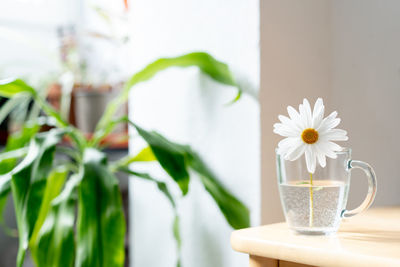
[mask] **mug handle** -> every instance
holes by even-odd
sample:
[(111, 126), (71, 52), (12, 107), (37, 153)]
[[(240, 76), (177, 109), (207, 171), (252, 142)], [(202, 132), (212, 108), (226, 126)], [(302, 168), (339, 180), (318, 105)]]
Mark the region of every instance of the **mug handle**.
[(368, 179), (368, 192), (366, 197), (360, 206), (352, 210), (343, 210), (342, 213), (342, 217), (346, 218), (351, 217), (358, 214), (363, 211), (367, 210), (371, 205), (372, 204), (376, 194), (377, 186), (376, 176), (374, 171), (372, 167), (368, 164), (364, 162), (355, 160), (349, 160), (348, 163), (348, 170), (357, 169), (362, 169), (366, 175)]

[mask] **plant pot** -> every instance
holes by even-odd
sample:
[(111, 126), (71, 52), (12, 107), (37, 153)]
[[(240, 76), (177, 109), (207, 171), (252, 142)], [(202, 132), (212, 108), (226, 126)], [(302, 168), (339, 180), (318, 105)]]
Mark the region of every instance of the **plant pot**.
[[(113, 90), (109, 91), (83, 90), (76, 89), (74, 93), (74, 111), (76, 127), (85, 133), (94, 133), (96, 126), (104, 112), (109, 102), (115, 98), (118, 94), (118, 91)], [(113, 132), (123, 132), (125, 129), (125, 124), (118, 124)], [(122, 106), (117, 112), (115, 116), (119, 117), (124, 116), (125, 110)]]

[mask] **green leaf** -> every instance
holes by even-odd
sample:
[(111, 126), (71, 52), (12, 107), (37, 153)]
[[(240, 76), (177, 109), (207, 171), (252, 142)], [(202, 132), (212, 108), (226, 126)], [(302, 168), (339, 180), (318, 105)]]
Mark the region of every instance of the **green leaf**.
[[(64, 189), (59, 196), (58, 196), (51, 201), (51, 207), (34, 243), (35, 244), (31, 244), (32, 252), (37, 266), (54, 267), (70, 267), (74, 266), (75, 256), (74, 224), (75, 218), (75, 208), (76, 198), (74, 193), (77, 186), (82, 179), (81, 174), (75, 174), (68, 180)], [(64, 175), (61, 171), (60, 176)]]
[(169, 141), (165, 138), (154, 131), (150, 132), (146, 131), (134, 123), (133, 125), (136, 129), (141, 137), (147, 142), (154, 154), (160, 164), (164, 169), (177, 183), (182, 191), (183, 195), (187, 194), (189, 186), (189, 174), (187, 170), (185, 159), (185, 151), (182, 150), (181, 146), (175, 144)]
[[(54, 118), (60, 128), (65, 128), (69, 126), (69, 123), (64, 120), (61, 116), (48, 102), (38, 95), (35, 95), (35, 100), (46, 114)], [(75, 134), (79, 134), (74, 130), (73, 133)]]
[(81, 156), (81, 155), (77, 149), (73, 147), (67, 146), (58, 146), (56, 151), (60, 153), (60, 154), (64, 154), (64, 155), (69, 157), (70, 161), (71, 162), (75, 162), (77, 163), (82, 161)]
[(97, 147), (102, 140), (102, 139), (106, 137), (114, 130), (115, 126), (121, 123), (125, 123), (127, 119), (127, 116), (125, 115), (113, 121), (112, 121), (109, 123), (103, 128), (97, 129), (94, 134), (88, 145), (91, 147)]
[(18, 94), (18, 95), (8, 100), (7, 101), (5, 104), (3, 104), (0, 110), (0, 123), (2, 123), (11, 112), (19, 105), (26, 100), (30, 98), (30, 96), (26, 94)]
[(222, 185), (211, 171), (205, 164), (198, 154), (193, 151), (188, 147), (186, 147), (188, 159), (188, 163), (192, 169), (199, 173), (202, 182), (205, 188), (215, 200), (221, 211), (230, 225), (235, 229), (245, 228), (250, 226), (250, 216), (248, 208), (234, 196)]
[(181, 264), (181, 244), (182, 244), (180, 232), (179, 215), (176, 208), (176, 204), (174, 199), (168, 188), (167, 184), (166, 183), (152, 177), (149, 174), (145, 173), (138, 172), (130, 170), (128, 167), (122, 166), (118, 168), (118, 170), (126, 173), (146, 180), (151, 181), (156, 183), (158, 188), (165, 196), (168, 199), (174, 210), (175, 215), (174, 218), (172, 230), (175, 241), (177, 245), (178, 254), (177, 265), (178, 266), (182, 265)]
[(180, 249), (182, 243), (180, 233), (180, 220), (178, 215), (176, 214), (174, 219), (173, 226), (173, 234), (175, 239), (177, 243), (178, 249)]
[(300, 181), (302, 182), (297, 182), (296, 185), (305, 184), (310, 184), (310, 182), (308, 181)]
[(38, 217), (46, 184), (46, 179), (51, 169), (56, 145), (61, 139), (65, 131), (53, 129), (48, 132), (37, 134), (30, 144), (28, 153), (24, 160), (19, 164), (10, 172), (5, 176), (12, 176), (11, 187), (13, 195), (19, 235), (19, 247), (17, 261), (17, 266), (22, 266), (25, 254), (28, 247), (28, 243), (33, 232), (36, 221)]
[(181, 248), (182, 244), (180, 230), (180, 219), (178, 214), (176, 211), (173, 224), (173, 235), (177, 245), (178, 255), (177, 263), (176, 266), (179, 267), (181, 266)]
[(11, 171), (16, 165), (17, 159), (23, 156), (27, 153), (27, 148), (25, 147), (31, 138), (37, 131), (38, 127), (31, 125), (25, 125), (21, 132), (13, 134), (8, 137), (6, 146), (3, 153), (0, 154), (0, 175), (0, 195), (0, 225), (2, 225), (5, 231), (10, 232), (6, 226), (4, 221), (3, 214), (4, 209), (7, 202), (8, 195), (11, 190), (11, 186), (10, 182), (12, 177), (11, 174), (5, 175), (7, 173)]
[[(4, 152), (0, 154), (0, 174), (5, 174), (11, 171), (15, 167), (17, 163), (17, 159), (23, 156), (27, 153), (28, 148), (26, 147), (31, 139), (39, 130), (41, 125), (45, 124), (44, 120), (39, 122), (30, 122), (25, 124), (21, 131), (12, 134), (8, 137), (5, 149), (3, 150)], [(10, 182), (12, 177), (10, 173), (10, 175), (6, 175), (0, 176), (0, 198), (4, 204), (11, 187)], [(2, 213), (5, 205), (5, 204), (0, 206), (0, 217)], [(0, 219), (0, 224), (5, 221)], [(3, 225), (6, 231), (8, 231), (5, 225)]]
[(3, 224), (4, 222), (3, 212), (7, 202), (8, 195), (11, 190), (11, 186), (10, 183), (12, 176), (9, 174), (5, 174), (7, 175), (1, 175), (0, 178), (0, 217), (0, 224)]
[(138, 83), (146, 81), (150, 79), (159, 72), (165, 69), (172, 67), (186, 67), (195, 66), (199, 67), (201, 71), (209, 76), (213, 79), (219, 82), (224, 84), (233, 86), (237, 86), (232, 74), (226, 64), (217, 60), (207, 53), (203, 52), (194, 52), (188, 54), (176, 57), (168, 58), (161, 58), (152, 63), (148, 65), (141, 71), (132, 76), (130, 80), (126, 83), (125, 88), (129, 88)]
[(151, 151), (151, 147), (148, 146), (143, 149), (136, 155), (128, 159), (124, 162), (124, 165), (127, 165), (134, 162), (144, 162), (155, 161), (156, 159), (152, 150)]
[[(3, 214), (5, 207), (7, 203), (8, 195), (10, 191), (10, 186), (8, 186), (5, 188), (1, 188), (1, 185), (0, 187), (0, 225), (3, 225), (4, 227), (4, 218)], [(1, 184), (1, 181), (0, 183)]]
[(77, 253), (75, 265), (80, 267), (93, 266), (106, 267), (123, 266), (124, 262), (124, 247), (125, 223), (120, 192), (117, 179), (108, 169), (105, 155), (99, 151), (88, 147), (84, 152), (84, 164), (83, 177), (79, 189), (77, 229)]
[(142, 82), (148, 81), (158, 73), (170, 67), (186, 67), (197, 66), (202, 72), (218, 82), (228, 85), (238, 87), (238, 93), (233, 102), (239, 99), (241, 94), (241, 90), (238, 86), (231, 72), (226, 64), (217, 60), (206, 52), (194, 52), (177, 57), (167, 58), (161, 58), (148, 65), (142, 70), (133, 75), (125, 84), (121, 95), (111, 102), (108, 106), (98, 125), (98, 129), (106, 127), (112, 119), (113, 116), (117, 110), (128, 98), (130, 89), (135, 85)]
[(146, 180), (151, 181), (156, 183), (158, 188), (165, 196), (169, 201), (174, 209), (176, 208), (176, 204), (174, 199), (167, 186), (166, 183), (152, 177), (148, 174), (134, 171), (131, 170), (127, 167), (121, 166), (118, 170), (126, 173)]
[(0, 195), (0, 223), (2, 224), (4, 221), (4, 217), (2, 216), (4, 208), (7, 202), (7, 198), (9, 190), (8, 191), (7, 193), (1, 192)]
[(59, 194), (63, 186), (68, 173), (68, 171), (64, 166), (60, 166), (51, 171), (47, 179), (47, 181), (43, 196), (42, 203), (40, 207), (39, 214), (35, 224), (34, 229), (30, 241), (31, 244), (35, 244), (37, 236), (43, 224), (50, 209), (50, 204), (53, 199)]
[(10, 228), (6, 225), (5, 218), (3, 213), (7, 203), (8, 197), (9, 191), (10, 193), (10, 189), (8, 186), (7, 191), (0, 192), (0, 225), (2, 226), (4, 233), (12, 237), (17, 237), (17, 230), (15, 229)]
[(138, 162), (147, 162), (156, 161), (157, 159), (154, 155), (154, 154), (150, 147), (146, 147), (143, 149), (137, 154), (133, 156), (129, 156), (124, 157), (113, 164), (113, 169), (117, 169), (121, 167), (128, 167), (131, 163)]
[[(11, 190), (11, 187), (10, 182), (12, 177), (11, 174), (7, 174), (9, 175), (0, 175), (0, 224), (4, 226), (4, 222), (3, 213), (7, 200), (8, 195)], [(25, 155), (28, 149), (24, 148), (20, 148), (22, 149), (18, 149), (6, 152), (0, 154), (0, 167), (2, 164), (3, 168), (2, 171), (10, 171), (12, 168), (14, 164), (13, 163), (16, 159)], [(6, 165), (5, 161), (9, 162)]]
[(69, 123), (63, 119), (59, 113), (44, 99), (30, 86), (21, 79), (6, 79), (4, 80), (0, 80), (0, 96), (6, 97), (10, 98), (17, 95), (21, 93), (28, 93), (32, 95), (35, 101), (35, 105), (39, 105), (42, 110), (56, 121), (57, 125), (61, 128), (69, 128), (68, 133), (71, 137), (76, 143), (79, 149), (83, 150), (86, 144), (85, 136), (75, 128), (69, 125)]
[(3, 79), (5, 80), (0, 80), (0, 96), (10, 98), (18, 94), (23, 93), (28, 93), (34, 95), (36, 94), (36, 91), (30, 86), (20, 79)]
[(15, 159), (20, 158), (26, 155), (28, 151), (28, 148), (26, 147), (21, 147), (23, 148), (13, 150), (0, 153), (0, 162), (3, 162), (4, 160)]
[[(22, 149), (28, 145), (32, 137), (37, 133), (40, 128), (38, 124), (32, 123), (28, 123), (24, 125), (21, 131), (10, 135), (7, 140), (6, 146), (3, 152), (5, 153), (17, 150)], [(0, 174), (4, 174), (12, 170), (16, 166), (18, 156), (14, 157), (6, 158), (0, 161)]]
[(149, 132), (130, 121), (128, 122), (135, 127), (138, 132), (149, 145), (160, 164), (180, 186), (183, 193), (186, 194), (188, 190), (189, 177), (187, 169), (189, 167), (198, 173), (205, 188), (213, 198), (229, 224), (236, 229), (249, 227), (250, 221), (249, 211), (247, 207), (227, 190), (205, 164), (198, 154), (192, 150), (189, 146), (177, 144), (168, 140), (164, 137), (154, 131)]

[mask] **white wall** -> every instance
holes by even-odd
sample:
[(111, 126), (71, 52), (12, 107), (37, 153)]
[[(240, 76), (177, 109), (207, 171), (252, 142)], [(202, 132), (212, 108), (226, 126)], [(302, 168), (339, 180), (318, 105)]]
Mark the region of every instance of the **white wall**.
[[(400, 130), (400, 25), (400, 2), (395, 0), (365, 0), (340, 0), (332, 2), (332, 31), (333, 49), (331, 101), (332, 107), (338, 109), (343, 120), (342, 127), (349, 131), (349, 140), (348, 145), (353, 148), (353, 158), (363, 160), (370, 163), (374, 168), (378, 177), (378, 190), (375, 205), (400, 205), (400, 175), (398, 171), (400, 144), (398, 137)], [(349, 204), (353, 207), (359, 204), (365, 196), (367, 184), (361, 172), (354, 172), (350, 195)]]
[[(261, 89), (260, 93), (262, 136), (262, 186), (263, 190), (262, 223), (268, 223), (283, 220), (276, 184), (274, 158), (274, 150), (280, 138), (272, 133), (272, 124), (277, 121), (277, 114), (286, 113), (286, 105), (298, 105), (304, 96), (314, 101), (317, 96), (324, 96), (328, 111), (337, 110), (342, 121), (340, 127), (348, 131), (349, 141), (341, 144), (353, 148), (353, 158), (366, 161), (374, 167), (378, 177), (378, 192), (374, 205), (400, 205), (399, 189), (400, 185), (397, 163), (400, 159), (398, 153), (400, 146), (397, 137), (400, 127), (400, 51), (400, 1), (354, 0), (266, 0), (261, 2)], [(367, 189), (367, 182), (362, 173), (355, 170), (352, 175), (352, 180), (348, 206), (353, 209), (364, 199)]]
[(33, 80), (49, 76), (60, 71), (59, 58), (59, 42), (57, 34), (57, 28), (61, 26), (70, 25), (77, 21), (78, 15), (78, 0), (67, 1), (63, 0), (59, 1), (43, 0), (2, 0), (0, 10), (0, 78), (12, 76), (26, 76)]
[[(259, 109), (257, 100), (245, 94), (237, 104), (228, 107), (224, 105), (236, 94), (235, 89), (217, 84), (203, 75), (196, 68), (167, 70), (149, 82), (139, 85), (130, 96), (130, 118), (147, 129), (155, 129), (175, 141), (189, 144), (202, 155), (206, 162), (215, 172), (225, 185), (252, 210), (251, 218), (254, 226), (260, 223), (260, 172)], [(137, 0), (131, 1), (132, 17), (133, 55), (132, 59), (136, 70), (160, 56), (173, 56), (191, 51), (200, 50), (209, 52), (217, 58), (226, 62), (257, 89), (259, 84), (259, 5), (258, 1), (229, 1)], [(180, 201), (179, 210), (182, 218), (183, 240), (183, 266), (197, 267), (212, 266), (244, 266), (248, 264), (247, 256), (233, 251), (230, 246), (230, 234), (232, 230), (227, 224), (216, 205), (193, 174), (189, 195)], [(133, 266), (175, 266), (175, 245), (171, 234), (172, 211), (169, 205), (153, 185), (135, 180), (131, 185), (132, 201), (131, 234)], [(160, 178), (168, 179), (164, 173), (153, 166), (142, 167)], [(132, 153), (141, 147), (134, 138), (130, 144)]]

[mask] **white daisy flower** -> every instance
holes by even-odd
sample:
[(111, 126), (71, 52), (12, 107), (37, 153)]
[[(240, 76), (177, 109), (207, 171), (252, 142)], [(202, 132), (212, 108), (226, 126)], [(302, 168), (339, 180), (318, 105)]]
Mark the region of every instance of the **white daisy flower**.
[(342, 147), (331, 141), (344, 141), (348, 140), (346, 131), (339, 129), (333, 129), (340, 124), (340, 119), (336, 117), (338, 112), (334, 111), (324, 119), (324, 106), (322, 98), (318, 98), (312, 111), (309, 103), (307, 99), (303, 99), (303, 104), (299, 104), (299, 112), (289, 105), (287, 109), (290, 118), (279, 114), (279, 120), (282, 122), (274, 124), (274, 132), (287, 138), (280, 141), (278, 145), (278, 153), (283, 156), (286, 160), (294, 161), (304, 154), (308, 171), (311, 173), (315, 172), (317, 159), (323, 169), (326, 165), (326, 157), (332, 158), (336, 158), (336, 151), (342, 150)]

